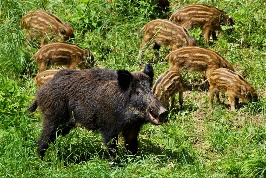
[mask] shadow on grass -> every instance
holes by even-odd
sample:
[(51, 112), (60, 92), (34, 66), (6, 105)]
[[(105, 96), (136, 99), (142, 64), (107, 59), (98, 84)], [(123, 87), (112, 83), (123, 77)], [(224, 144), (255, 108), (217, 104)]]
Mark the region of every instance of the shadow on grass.
[[(46, 157), (45, 161), (52, 161), (54, 156), (52, 155), (56, 153), (56, 157), (66, 165), (71, 164), (78, 164), (84, 162), (89, 161), (96, 158), (105, 161), (110, 161), (110, 164), (111, 167), (125, 167), (130, 163), (139, 162), (140, 160), (144, 160), (148, 157), (159, 157), (161, 162), (169, 162), (169, 160), (173, 160), (178, 162), (181, 164), (194, 164), (196, 157), (194, 156), (192, 151), (185, 147), (177, 150), (165, 149), (164, 147), (154, 144), (150, 140), (146, 139), (139, 140), (139, 147), (138, 151), (136, 155), (131, 155), (131, 153), (126, 150), (123, 142), (118, 143), (118, 148), (117, 157), (111, 161), (109, 160), (109, 156), (106, 148), (100, 140), (94, 140), (90, 142), (90, 140), (78, 142), (71, 144), (67, 143), (67, 139), (59, 143), (55, 143), (55, 145), (51, 145), (47, 151), (48, 155)], [(48, 151), (54, 149), (57, 151)]]
[(101, 139), (93, 140), (94, 141), (87, 139), (89, 140), (73, 143), (75, 144), (69, 144), (65, 143), (61, 145), (60, 143), (57, 147), (57, 157), (65, 164), (72, 164), (70, 163), (78, 164), (82, 162), (91, 160), (97, 157), (104, 160), (104, 159), (108, 160), (109, 156), (106, 149), (101, 141)]
[(170, 111), (170, 113), (180, 113), (181, 115), (185, 115), (189, 113), (198, 109), (200, 108), (195, 104), (191, 103), (192, 104), (186, 104), (182, 106), (183, 107), (177, 106), (173, 107)]
[[(174, 160), (182, 164), (192, 164), (194, 163), (196, 158), (193, 152), (189, 148), (185, 147), (179, 148), (175, 150), (169, 149), (156, 145), (149, 140), (147, 139), (141, 141), (143, 142), (140, 146), (140, 152), (146, 153), (146, 155), (158, 155), (162, 156), (160, 158), (161, 161), (165, 161)], [(179, 147), (179, 145), (176, 146)]]
[[(125, 167), (129, 165), (129, 164), (143, 162), (143, 161), (147, 163), (145, 160), (150, 161), (151, 158), (155, 158), (155, 163), (164, 164), (170, 162), (177, 162), (180, 164), (194, 164), (196, 160), (196, 157), (190, 149), (185, 147), (177, 150), (166, 149), (162, 146), (156, 145), (154, 143), (147, 139), (142, 139), (140, 145), (139, 143), (139, 148), (137, 154), (135, 155), (131, 155), (131, 153), (124, 149), (120, 149), (118, 155), (115, 160), (114, 159), (111, 163), (111, 167)], [(157, 161), (156, 160), (158, 158), (159, 162)]]
[[(237, 106), (235, 106), (236, 112), (240, 109), (247, 109), (249, 113), (254, 115), (257, 114), (262, 113), (263, 111), (263, 106), (262, 102), (258, 101), (259, 102), (253, 102), (245, 103), (241, 102), (235, 105)], [(214, 105), (214, 107), (217, 106), (222, 107), (224, 109), (231, 110), (230, 104), (224, 103), (225, 102), (217, 103), (217, 101)]]

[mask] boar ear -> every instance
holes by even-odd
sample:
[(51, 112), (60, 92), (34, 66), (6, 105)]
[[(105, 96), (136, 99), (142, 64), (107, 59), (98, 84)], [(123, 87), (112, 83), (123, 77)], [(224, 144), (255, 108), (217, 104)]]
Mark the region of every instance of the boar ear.
[(83, 52), (85, 57), (87, 54), (90, 54), (90, 52), (88, 48), (84, 48), (84, 51)]
[(129, 87), (133, 79), (133, 77), (131, 73), (126, 70), (119, 70), (117, 71), (118, 77), (118, 83), (121, 89), (124, 91), (128, 90)]
[(150, 82), (152, 83), (154, 75), (154, 71), (152, 66), (149, 62), (145, 67), (144, 69), (144, 73), (148, 75), (150, 77), (151, 81)]

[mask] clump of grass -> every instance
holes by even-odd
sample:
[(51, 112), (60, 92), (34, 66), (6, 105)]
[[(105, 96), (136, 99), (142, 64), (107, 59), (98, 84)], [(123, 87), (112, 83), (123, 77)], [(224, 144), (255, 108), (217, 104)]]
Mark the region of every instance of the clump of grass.
[(256, 157), (251, 159), (244, 162), (242, 168), (243, 176), (246, 177), (255, 177), (262, 178), (266, 176), (266, 159), (263, 155), (262, 157)]

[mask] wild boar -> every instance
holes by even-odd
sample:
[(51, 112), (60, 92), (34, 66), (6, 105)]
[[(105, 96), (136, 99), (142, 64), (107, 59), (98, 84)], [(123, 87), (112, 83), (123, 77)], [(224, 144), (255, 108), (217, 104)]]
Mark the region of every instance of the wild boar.
[(171, 46), (170, 47), (172, 51), (184, 46), (196, 46), (197, 44), (196, 40), (190, 36), (190, 35), (187, 30), (183, 27), (168, 20), (161, 19), (157, 19), (149, 22), (143, 27), (144, 33), (145, 33), (142, 40), (139, 51), (138, 59), (141, 59), (143, 51), (143, 47), (146, 45), (147, 48), (150, 44), (155, 43), (154, 49), (159, 50), (161, 45), (169, 46)]
[(234, 25), (234, 20), (223, 11), (211, 6), (202, 5), (196, 4), (191, 4), (193, 5), (188, 5), (178, 10), (171, 15), (170, 20), (175, 22), (181, 25), (187, 29), (189, 30), (194, 29), (200, 27), (203, 33), (203, 37), (205, 38), (205, 42), (208, 43), (208, 40), (209, 41), (211, 34), (213, 39), (217, 39), (216, 32), (217, 31), (221, 31), (221, 25), (232, 26)]
[(171, 52), (167, 55), (165, 60), (169, 59), (169, 65), (170, 70), (174, 70), (180, 72), (181, 69), (200, 72), (206, 72), (206, 77), (209, 78), (214, 69), (221, 68), (227, 68), (233, 71), (235, 71), (233, 67), (227, 60), (222, 57), (216, 52), (212, 50), (198, 47), (190, 46), (192, 47), (184, 47)]
[(167, 116), (167, 111), (158, 100), (151, 92), (151, 78), (153, 78), (153, 70), (152, 66), (147, 64), (143, 72), (129, 72), (126, 70), (120, 70), (116, 71), (98, 68), (94, 68), (89, 70), (78, 70), (64, 69), (56, 74), (48, 83), (39, 89), (34, 100), (28, 110), (32, 112), (39, 107), (43, 115), (43, 128), (41, 136), (38, 142), (38, 153), (43, 157), (47, 148), (49, 143), (55, 141), (56, 135), (60, 134), (65, 135), (75, 126), (82, 126), (89, 130), (98, 130), (102, 135), (104, 143), (107, 145), (111, 160), (116, 156), (118, 134), (121, 132), (125, 140), (125, 147), (133, 154), (137, 153), (138, 143), (137, 138), (142, 124), (149, 122), (153, 124), (158, 125), (165, 121)]
[(41, 86), (45, 84), (53, 78), (56, 73), (60, 71), (59, 69), (54, 69), (50, 70), (46, 70), (37, 74), (35, 78), (37, 86), (40, 88)]
[(43, 72), (49, 64), (50, 65), (66, 65), (67, 68), (72, 69), (76, 69), (76, 67), (80, 68), (81, 69), (87, 69), (93, 66), (94, 64), (94, 57), (91, 52), (87, 49), (83, 49), (74, 44), (58, 42), (59, 43), (51, 43), (46, 45), (42, 47), (33, 55), (31, 59), (36, 59), (36, 62), (39, 69), (39, 72)]
[(74, 31), (72, 27), (67, 23), (63, 22), (60, 18), (53, 14), (46, 12), (42, 10), (33, 10), (35, 11), (30, 11), (25, 14), (22, 18), (20, 22), (21, 29), (22, 29), (24, 33), (27, 40), (32, 41), (38, 45), (42, 46), (46, 44), (51, 41), (56, 42), (62, 42), (67, 40), (70, 38), (74, 38)]
[(219, 92), (223, 92), (224, 93), (228, 96), (229, 102), (231, 108), (234, 112), (236, 106), (238, 103), (239, 98), (244, 102), (246, 103), (251, 101), (255, 102), (258, 101), (258, 96), (255, 90), (244, 78), (232, 71), (226, 68), (220, 68), (215, 70), (214, 70), (210, 77), (208, 79), (210, 85), (209, 94), (209, 103), (210, 109), (213, 109), (213, 98), (215, 94), (216, 96), (217, 102), (220, 103)]
[(183, 86), (183, 82), (181, 77), (177, 71), (168, 70), (166, 71), (158, 77), (157, 81), (154, 84), (152, 88), (152, 91), (153, 93), (159, 100), (163, 105), (165, 107), (168, 109), (169, 107), (169, 102), (171, 98), (170, 110), (171, 108), (172, 110), (174, 103), (174, 101), (176, 93), (179, 93), (179, 103), (182, 108), (183, 100), (183, 91), (185, 90)]

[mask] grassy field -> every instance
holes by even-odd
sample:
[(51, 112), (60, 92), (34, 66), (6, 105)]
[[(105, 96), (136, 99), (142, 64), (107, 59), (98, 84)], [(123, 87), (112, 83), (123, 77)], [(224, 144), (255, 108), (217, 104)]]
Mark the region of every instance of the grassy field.
[[(54, 1), (44, 0), (40, 1), (0, 0), (0, 7), (0, 150), (0, 177), (153, 177), (246, 177), (255, 177), (262, 178), (266, 177), (266, 67), (265, 62), (266, 56), (266, 2), (262, 0), (244, 0), (234, 1), (222, 0), (218, 1), (188, 0), (171, 1), (170, 14), (157, 13), (151, 5), (145, 1), (131, 3), (122, 0), (118, 0), (114, 3), (108, 3), (104, 0), (58, 0)], [(42, 119), (40, 112), (29, 114), (27, 109), (37, 89), (34, 79), (38, 69), (34, 61), (30, 61), (31, 56), (39, 49), (27, 44), (19, 24), (21, 17), (28, 11), (34, 9), (43, 9), (56, 14), (65, 21), (69, 22), (75, 30), (75, 38), (71, 42), (77, 44), (83, 48), (88, 47), (94, 55), (98, 66), (110, 69), (126, 69), (131, 71), (142, 70), (143, 64), (153, 59), (152, 49), (147, 49), (141, 61), (137, 61), (138, 51), (142, 36), (141, 29), (144, 24), (153, 19), (160, 18), (168, 18), (171, 13), (183, 6), (192, 3), (212, 5), (227, 12), (235, 21), (234, 31), (230, 34), (224, 33), (219, 34), (219, 39), (208, 46), (204, 45), (200, 36), (200, 30), (190, 31), (200, 42), (201, 47), (212, 49), (232, 63), (236, 70), (240, 74), (256, 88), (260, 98), (260, 102), (247, 104), (233, 112), (226, 106), (215, 104), (212, 113), (208, 109), (208, 92), (186, 92), (184, 96), (184, 109), (179, 109), (178, 104), (169, 114), (169, 122), (160, 126), (156, 126), (148, 124), (143, 127), (139, 136), (139, 151), (136, 156), (128, 155), (123, 146), (123, 140), (120, 141), (117, 161), (117, 165), (110, 167), (107, 157), (106, 150), (102, 143), (100, 134), (80, 128), (74, 129), (65, 137), (59, 137), (55, 143), (50, 145), (44, 160), (40, 159), (36, 152), (37, 146), (36, 142), (41, 133)], [(169, 67), (167, 61), (154, 62), (156, 78)], [(166, 56), (169, 51), (166, 47), (160, 51), (160, 56)]]

